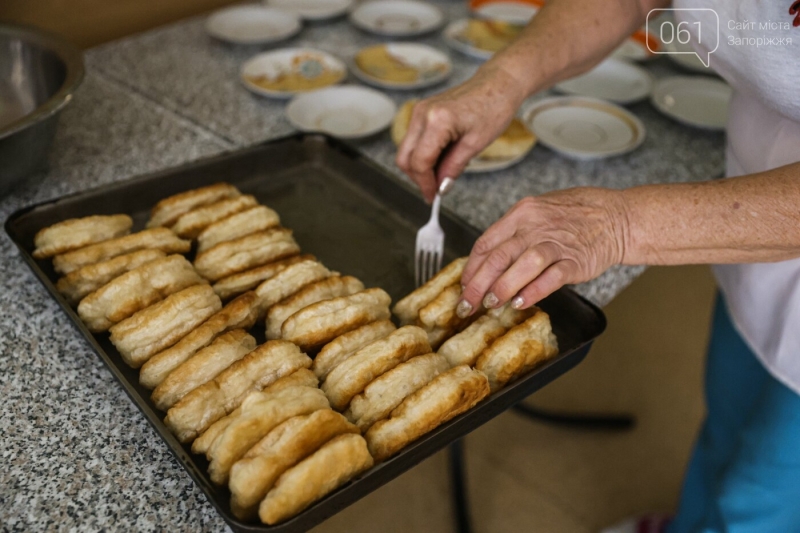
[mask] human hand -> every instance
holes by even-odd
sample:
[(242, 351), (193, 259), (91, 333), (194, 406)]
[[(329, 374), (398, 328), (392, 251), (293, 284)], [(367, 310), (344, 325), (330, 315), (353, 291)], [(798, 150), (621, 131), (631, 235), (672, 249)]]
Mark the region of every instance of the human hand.
[(441, 181), (446, 177), (458, 178), (471, 159), (498, 137), (507, 127), (527, 94), (522, 82), (500, 66), (487, 63), (466, 83), (415, 104), (406, 136), (398, 149), (396, 163), (419, 187), (428, 203), (432, 200)]
[(488, 308), (496, 308), (510, 301), (513, 308), (521, 309), (528, 308), (566, 284), (585, 282), (596, 277), (613, 265), (623, 263), (628, 228), (624, 200), (619, 191), (597, 188), (576, 188), (525, 198), (512, 207), (507, 214), (489, 228), (476, 242), (462, 276), (463, 294), (457, 309), (458, 315), (463, 318), (470, 315), (482, 304)]

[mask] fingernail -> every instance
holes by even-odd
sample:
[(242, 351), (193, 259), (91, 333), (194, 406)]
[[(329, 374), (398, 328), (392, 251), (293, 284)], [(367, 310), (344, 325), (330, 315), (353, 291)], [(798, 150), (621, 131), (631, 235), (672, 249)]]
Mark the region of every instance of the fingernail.
[(499, 304), (499, 300), (492, 292), (488, 292), (483, 300), (483, 306), (487, 309), (491, 309), (495, 307)]
[(461, 292), (463, 293), (465, 291), (466, 287), (463, 283), (461, 286)]
[(461, 300), (458, 305), (456, 309), (456, 313), (459, 318), (465, 318), (469, 316), (472, 312), (473, 308), (471, 304), (465, 300)]
[(523, 307), (525, 303), (523, 298), (520, 296), (518, 296), (513, 299), (511, 304), (512, 308), (519, 310)]

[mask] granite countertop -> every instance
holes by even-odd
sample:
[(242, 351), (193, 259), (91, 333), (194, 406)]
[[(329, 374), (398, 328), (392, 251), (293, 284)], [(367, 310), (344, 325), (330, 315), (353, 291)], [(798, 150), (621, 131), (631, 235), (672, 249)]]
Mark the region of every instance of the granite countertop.
[[(119, 529), (124, 531), (187, 530), (223, 531), (227, 527), (115, 381), (22, 261), (6, 233), (0, 235), (0, 393), (0, 457), (0, 531)], [(194, 18), (87, 51), (87, 78), (70, 105), (62, 114), (47, 169), (0, 201), (0, 216), (3, 220), (21, 207), (141, 174), (167, 168), (294, 132), (283, 115), (284, 102), (259, 98), (245, 91), (238, 82), (238, 66), (260, 48), (230, 46), (210, 40), (203, 31), (204, 18)], [(698, 181), (722, 175), (724, 164), (724, 136), (687, 128), (657, 114), (646, 102), (630, 108), (645, 124), (649, 134), (642, 148), (631, 154), (600, 162), (575, 162), (564, 159), (538, 146), (519, 165), (498, 173), (464, 176), (444, 204), (479, 228), (486, 228), (520, 197), (581, 184), (622, 188), (646, 183)], [(326, 24), (313, 24), (284, 46), (314, 46), (349, 59), (359, 47), (380, 41), (349, 26), (345, 19)], [(614, 268), (578, 290), (603, 306), (642, 272), (640, 267)], [(395, 173), (394, 149), (386, 133), (355, 143), (359, 148)], [(452, 52), (455, 72), (445, 87), (469, 78), (478, 63)], [(655, 77), (678, 73), (664, 58), (646, 65)], [(395, 102), (440, 91), (443, 85), (426, 91), (387, 93)], [(466, 13), (461, 3), (440, 2), (450, 20)], [(437, 33), (421, 41), (446, 49)]]

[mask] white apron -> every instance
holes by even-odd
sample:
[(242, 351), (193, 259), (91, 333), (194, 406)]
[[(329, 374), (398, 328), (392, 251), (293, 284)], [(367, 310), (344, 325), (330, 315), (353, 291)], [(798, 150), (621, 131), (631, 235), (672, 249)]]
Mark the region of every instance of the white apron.
[[(712, 8), (719, 16), (721, 34), (718, 49), (711, 56), (711, 66), (735, 89), (729, 112), (727, 156), (727, 176), (732, 177), (760, 172), (800, 161), (800, 27), (793, 27), (794, 17), (788, 13), (795, 0), (675, 0), (674, 8)], [(800, 395), (800, 258), (779, 263), (716, 265), (713, 269), (720, 287), (727, 301), (732, 320), (746, 342), (773, 376)], [(710, 19), (712, 13), (678, 11), (675, 19), (688, 21), (690, 32), (694, 26), (690, 22)]]

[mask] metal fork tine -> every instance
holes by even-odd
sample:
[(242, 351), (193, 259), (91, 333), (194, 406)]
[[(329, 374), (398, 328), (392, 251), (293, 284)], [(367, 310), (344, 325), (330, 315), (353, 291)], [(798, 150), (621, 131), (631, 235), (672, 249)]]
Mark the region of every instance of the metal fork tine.
[(443, 243), (439, 243), (441, 244), (437, 247), (436, 261), (436, 265), (435, 270), (437, 273), (441, 270), (443, 255)]
[(444, 242), (444, 233), (439, 222), (439, 210), (441, 203), (441, 197), (449, 191), (454, 181), (449, 178), (445, 178), (442, 183), (432, 205), (431, 216), (428, 222), (417, 233), (415, 252), (415, 280), (418, 287), (425, 284), (439, 272), (442, 263)]
[(422, 273), (421, 270), (421, 260), (422, 252), (419, 247), (419, 241), (417, 247), (415, 254), (414, 266), (415, 270), (415, 282), (417, 287), (422, 285), (421, 281), (421, 277)]

